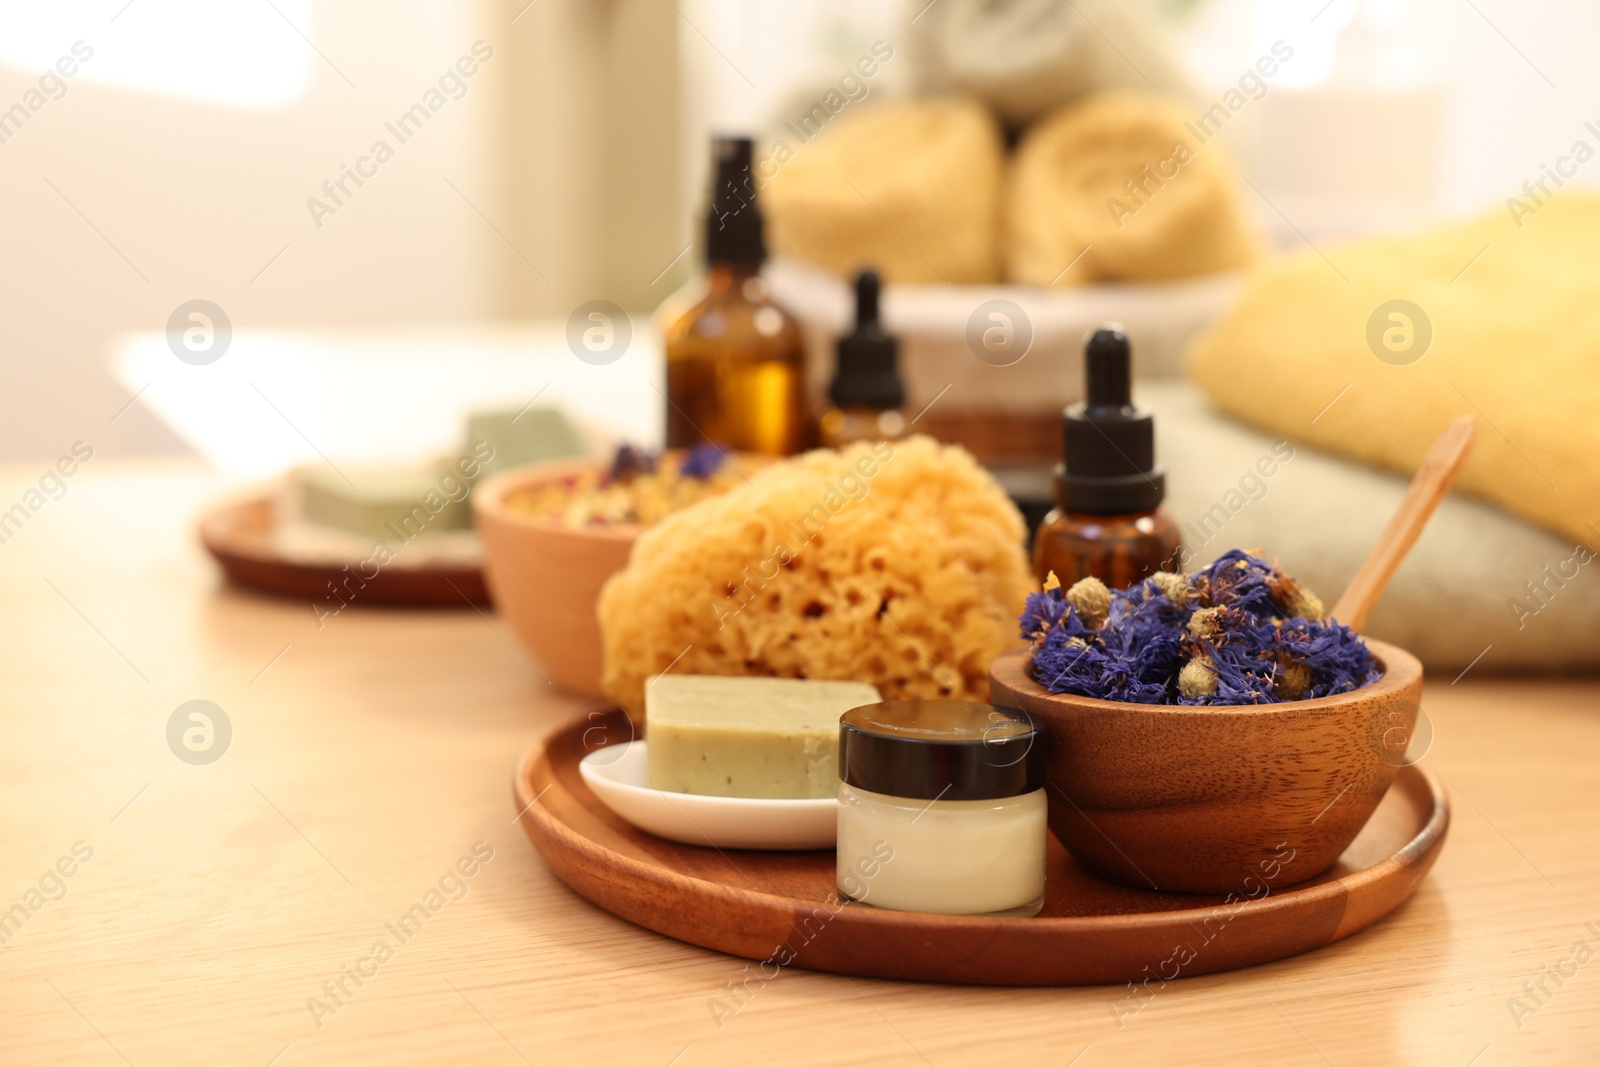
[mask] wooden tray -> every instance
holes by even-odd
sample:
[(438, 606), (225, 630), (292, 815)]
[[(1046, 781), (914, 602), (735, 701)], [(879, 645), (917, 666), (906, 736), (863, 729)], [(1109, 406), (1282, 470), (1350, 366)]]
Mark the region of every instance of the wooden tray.
[(1436, 777), (1416, 765), (1403, 768), (1369, 824), (1332, 869), (1309, 881), (1250, 900), (1211, 896), (1146, 892), (1105, 883), (1085, 873), (1052, 837), (1048, 846), (1046, 900), (1039, 918), (967, 918), (838, 907), (833, 852), (786, 853), (699, 848), (668, 842), (635, 829), (603, 808), (581, 780), (577, 764), (587, 751), (634, 736), (622, 711), (614, 711), (569, 724), (524, 754), (516, 770), (513, 793), (525, 832), (559, 877), (579, 894), (626, 920), (683, 941), (754, 960), (860, 976), (994, 985), (1067, 985), (1167, 979), (1254, 965), (1321, 947), (1370, 925), (1408, 897), (1432, 864), (1444, 840), (1449, 820), (1448, 798)]
[[(203, 545), (221, 566), (228, 578), (240, 585), (275, 595), (321, 603), (330, 596), (328, 582), (341, 583), (348, 577), (340, 566), (292, 561), (277, 553), (272, 536), (275, 520), (272, 497), (263, 496), (218, 506), (200, 519), (199, 530)], [(350, 603), (360, 605), (462, 607), (468, 604), (487, 606), (490, 601), (481, 568), (456, 564), (385, 567), (363, 587)]]

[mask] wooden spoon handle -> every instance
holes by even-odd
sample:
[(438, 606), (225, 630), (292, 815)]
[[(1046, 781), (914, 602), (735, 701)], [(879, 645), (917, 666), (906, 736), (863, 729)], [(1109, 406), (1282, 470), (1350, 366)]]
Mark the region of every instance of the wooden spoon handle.
[(1450, 490), (1471, 450), (1477, 432), (1474, 416), (1464, 415), (1452, 422), (1433, 444), (1414, 476), (1398, 508), (1332, 610), (1331, 618), (1360, 631), (1396, 570), (1416, 540), (1437, 505)]

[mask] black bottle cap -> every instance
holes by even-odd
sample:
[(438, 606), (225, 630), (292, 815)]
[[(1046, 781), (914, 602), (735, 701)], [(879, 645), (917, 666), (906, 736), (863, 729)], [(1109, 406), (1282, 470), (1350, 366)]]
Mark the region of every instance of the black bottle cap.
[(713, 140), (713, 175), (710, 201), (706, 222), (706, 258), (708, 262), (741, 265), (758, 265), (766, 259), (763, 220), (757, 201), (755, 180), (752, 168), (753, 146), (749, 138), (718, 137)]
[(933, 800), (984, 800), (1024, 795), (1043, 787), (1042, 755), (1033, 723), (1024, 711), (965, 701), (907, 700), (864, 705), (846, 712), (840, 719), (839, 777), (847, 785), (888, 796)]
[(898, 341), (884, 330), (879, 318), (880, 281), (876, 272), (865, 270), (859, 273), (855, 281), (856, 313), (854, 328), (837, 342), (837, 369), (829, 391), (830, 400), (838, 407), (865, 407), (878, 410), (898, 409), (905, 401), (904, 387), (898, 373), (897, 363)]
[(1086, 401), (1066, 408), (1063, 420), (1063, 463), (1056, 468), (1057, 503), (1065, 511), (1101, 515), (1131, 514), (1155, 510), (1164, 497), (1164, 473), (1154, 460), (1154, 429), (1152, 415), (1131, 404), (1131, 355), (1128, 339), (1120, 324), (1113, 323), (1092, 332), (1085, 345)]

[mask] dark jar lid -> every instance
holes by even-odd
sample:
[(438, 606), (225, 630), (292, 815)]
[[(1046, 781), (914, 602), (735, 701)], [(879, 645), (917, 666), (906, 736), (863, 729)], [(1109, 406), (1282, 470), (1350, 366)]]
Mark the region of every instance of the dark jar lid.
[(985, 800), (1024, 795), (1042, 787), (1041, 753), (1036, 749), (1037, 730), (1025, 712), (984, 703), (930, 700), (904, 700), (863, 705), (846, 712), (840, 719), (840, 779), (848, 785), (887, 796), (921, 799)]

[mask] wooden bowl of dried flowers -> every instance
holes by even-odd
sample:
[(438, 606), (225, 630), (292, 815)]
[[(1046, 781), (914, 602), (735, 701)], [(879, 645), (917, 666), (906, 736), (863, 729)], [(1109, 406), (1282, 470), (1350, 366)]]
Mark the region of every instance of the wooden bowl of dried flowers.
[(1051, 829), (1084, 867), (1112, 881), (1142, 889), (1256, 895), (1314, 877), (1334, 864), (1372, 815), (1401, 765), (1420, 707), (1422, 665), (1401, 648), (1362, 639), (1346, 626), (1322, 618), (1321, 604), (1269, 562), (1235, 549), (1195, 575), (1163, 574), (1115, 593), (1093, 579), (1031, 595), (1021, 623), (1032, 647), (997, 658), (991, 669), (991, 700), (1027, 711), (1041, 726)]
[(1025, 710), (1041, 722), (1051, 830), (1087, 869), (1125, 885), (1165, 890), (1237, 894), (1253, 899), (1331, 868), (1371, 817), (1403, 764), (1420, 708), (1423, 669), (1415, 657), (1396, 647), (1356, 636), (1389, 581), (1463, 466), (1475, 440), (1475, 419), (1463, 415), (1444, 429), (1423, 459), (1393, 517), (1326, 620), (1320, 601), (1264, 558), (1234, 549), (1193, 575), (1159, 573), (1124, 591), (1112, 592), (1095, 579), (1030, 595), (1020, 623), (1030, 648), (998, 658), (991, 668), (991, 701)]
[(507, 617), (520, 644), (543, 678), (582, 696), (601, 697), (602, 649), (596, 605), (604, 581), (626, 565), (634, 542), (644, 529), (667, 514), (725, 490), (766, 461), (762, 458), (730, 453), (710, 444), (657, 456), (623, 445), (609, 464), (602, 460), (555, 461), (507, 471), (477, 486), (472, 494), (475, 522), (485, 545), (485, 578), (496, 608)]

